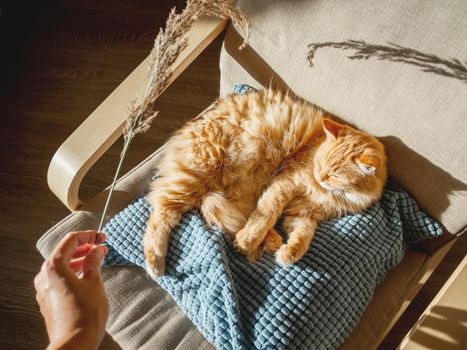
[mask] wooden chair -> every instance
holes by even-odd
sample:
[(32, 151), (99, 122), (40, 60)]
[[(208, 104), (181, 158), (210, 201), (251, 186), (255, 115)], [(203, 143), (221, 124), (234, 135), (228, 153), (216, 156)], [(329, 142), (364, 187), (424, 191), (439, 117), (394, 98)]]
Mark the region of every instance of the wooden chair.
[[(38, 243), (39, 249), (46, 257), (63, 234), (72, 229), (95, 227), (105, 199), (106, 190), (84, 205), (79, 197), (79, 187), (84, 177), (91, 167), (122, 134), (122, 127), (130, 100), (144, 89), (147, 82), (147, 58), (121, 83), (63, 144), (54, 155), (48, 171), (48, 182), (52, 191), (73, 213), (45, 234)], [(124, 348), (170, 348), (178, 344), (177, 349), (201, 349), (213, 347), (199, 333), (168, 296), (138, 269), (126, 267), (112, 267), (103, 271), (111, 305), (111, 313), (107, 330)], [(341, 348), (346, 349), (372, 349), (378, 346), (456, 240), (456, 235), (445, 234), (443, 239), (408, 250), (401, 264), (389, 272), (384, 282), (378, 287), (372, 300), (357, 326)], [(280, 87), (289, 85), (290, 78), (274, 68), (281, 65), (276, 62), (268, 62), (256, 51), (254, 45), (243, 52), (236, 50), (242, 36), (230, 25), (227, 33), (221, 58), (226, 65), (234, 60), (249, 73), (250, 81), (236, 82), (257, 84), (266, 83), (275, 75), (273, 83)], [(202, 16), (189, 32), (189, 44), (173, 67), (173, 79), (177, 78), (183, 71), (228, 25), (228, 21)], [(109, 214), (116, 214), (130, 202), (132, 198), (141, 193), (152, 175), (152, 171), (164, 149), (161, 148), (118, 182), (116, 190), (120, 192), (112, 206)], [(288, 86), (296, 93), (303, 94), (304, 84)], [(251, 19), (254, 27), (256, 18), (260, 17), (261, 13), (250, 11)], [(325, 108), (333, 107), (323, 98)], [(169, 327), (183, 331), (170, 333)], [(259, 40), (253, 32), (253, 45)], [(360, 124), (357, 120), (350, 118), (350, 122)], [(169, 318), (166, 310), (172, 310)], [(395, 146), (388, 149), (402, 149)], [(167, 318), (160, 320), (160, 314)], [(143, 299), (145, 307), (140, 306)], [(150, 319), (153, 324), (147, 326)], [(154, 304), (147, 300), (155, 300)]]

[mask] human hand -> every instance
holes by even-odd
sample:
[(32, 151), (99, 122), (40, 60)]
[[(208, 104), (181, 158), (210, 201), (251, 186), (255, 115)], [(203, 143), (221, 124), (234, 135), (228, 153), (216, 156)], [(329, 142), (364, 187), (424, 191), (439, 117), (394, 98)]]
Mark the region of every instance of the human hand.
[[(34, 279), (34, 285), (37, 293), (36, 298), (45, 321), (50, 341), (49, 349), (97, 349), (104, 335), (108, 312), (108, 301), (100, 273), (100, 264), (107, 251), (105, 246), (95, 245), (97, 231), (85, 231), (81, 232), (71, 232), (66, 235), (43, 264), (40, 271)], [(104, 234), (100, 234), (99, 243), (104, 242), (106, 238)]]

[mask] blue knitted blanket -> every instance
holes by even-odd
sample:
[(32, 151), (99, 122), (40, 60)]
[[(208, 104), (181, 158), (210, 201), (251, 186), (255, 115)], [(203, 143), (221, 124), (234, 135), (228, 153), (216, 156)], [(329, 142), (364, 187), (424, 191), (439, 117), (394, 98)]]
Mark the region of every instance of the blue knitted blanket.
[[(208, 229), (197, 211), (192, 211), (186, 214), (173, 232), (168, 255), (166, 274), (156, 280), (176, 301), (205, 337), (220, 349), (335, 349), (341, 344), (354, 328), (373, 294), (375, 287), (384, 279), (386, 272), (400, 262), (408, 243), (441, 235), (442, 227), (419, 210), (414, 200), (405, 191), (389, 186), (385, 189), (382, 199), (362, 214), (351, 215), (321, 223), (306, 255), (297, 263), (288, 267), (279, 267), (271, 255), (266, 254), (257, 263), (252, 264), (234, 250), (231, 239), (217, 230)], [(142, 195), (111, 220), (105, 227), (109, 252), (103, 264), (133, 264), (144, 267), (144, 260), (142, 238), (151, 209)], [(279, 223), (277, 229), (281, 232)]]

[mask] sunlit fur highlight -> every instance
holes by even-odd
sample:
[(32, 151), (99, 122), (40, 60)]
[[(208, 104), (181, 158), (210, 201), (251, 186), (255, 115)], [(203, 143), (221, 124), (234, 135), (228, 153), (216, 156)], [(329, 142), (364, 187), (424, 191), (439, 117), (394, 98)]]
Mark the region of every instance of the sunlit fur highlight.
[[(380, 198), (386, 179), (386, 158), (383, 145), (374, 137), (345, 125), (334, 122), (320, 109), (303, 100), (272, 89), (231, 95), (216, 102), (212, 108), (188, 123), (173, 135), (164, 148), (164, 156), (158, 166), (161, 177), (152, 182), (147, 199), (153, 208), (144, 238), (145, 254), (149, 272), (159, 275), (163, 274), (171, 230), (176, 226), (182, 214), (194, 208), (198, 208), (209, 225), (216, 225), (233, 238), (236, 249), (253, 262), (263, 252), (275, 252), (277, 263), (286, 266), (300, 259), (308, 249), (318, 223), (323, 220), (364, 210)], [(280, 215), (289, 239), (284, 243), (273, 227)]]

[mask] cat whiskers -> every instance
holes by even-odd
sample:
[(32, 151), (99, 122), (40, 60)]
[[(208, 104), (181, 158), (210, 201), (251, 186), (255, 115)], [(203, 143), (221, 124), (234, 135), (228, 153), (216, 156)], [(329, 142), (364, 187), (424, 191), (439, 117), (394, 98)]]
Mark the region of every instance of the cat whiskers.
[(319, 185), (324, 189), (328, 191), (336, 197), (341, 198), (346, 198), (345, 191), (345, 190), (331, 186), (321, 181), (318, 181)]

